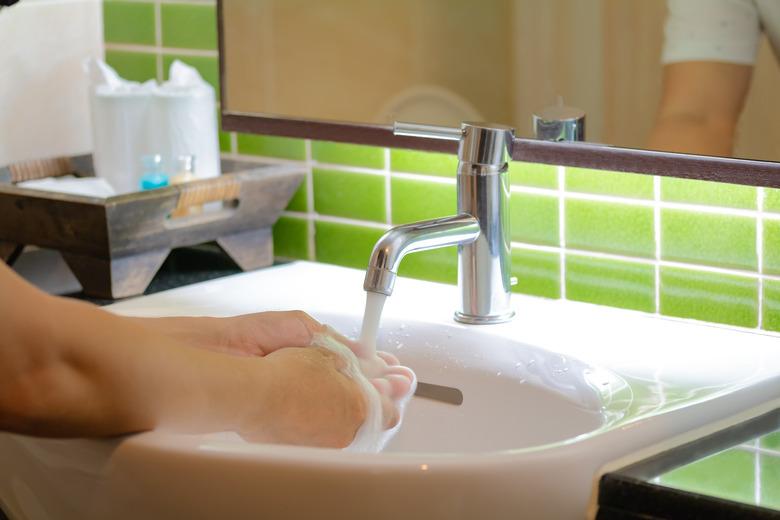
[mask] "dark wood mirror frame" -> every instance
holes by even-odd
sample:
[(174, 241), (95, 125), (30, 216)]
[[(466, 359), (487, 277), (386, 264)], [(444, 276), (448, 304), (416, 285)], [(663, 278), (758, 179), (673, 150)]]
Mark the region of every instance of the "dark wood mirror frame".
[[(514, 138), (511, 157), (518, 161), (568, 166), (702, 180), (762, 187), (780, 188), (780, 162), (772, 162), (633, 149), (583, 142), (554, 142), (523, 138)], [(222, 129), (226, 131), (271, 135), (450, 153), (457, 153), (457, 143), (443, 140), (397, 136), (393, 134), (392, 126), (296, 119), (279, 116), (249, 114), (229, 111), (225, 100), (226, 84), (224, 53), (223, 0), (217, 0), (220, 92)]]

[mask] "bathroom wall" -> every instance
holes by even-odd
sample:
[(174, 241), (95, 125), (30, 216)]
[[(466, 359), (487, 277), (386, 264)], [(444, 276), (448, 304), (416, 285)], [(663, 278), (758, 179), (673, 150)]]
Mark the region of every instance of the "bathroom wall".
[[(550, 298), (562, 298), (684, 318), (780, 331), (780, 191), (776, 190), (530, 164), (511, 164), (513, 271), (518, 279), (517, 292)], [(306, 180), (274, 230), (276, 252), (279, 257), (301, 258), (363, 269), (374, 242), (389, 226), (455, 212), (455, 158), (447, 155), (274, 137), (220, 133), (220, 144), (225, 155), (261, 157), (268, 161), (297, 163), (308, 171)], [(216, 87), (218, 81), (214, 1), (210, 0), (104, 0), (106, 57), (124, 76), (134, 79), (163, 78), (169, 62), (178, 57), (198, 68)], [(401, 274), (454, 284), (456, 276), (455, 249), (411, 254), (404, 262)]]
[(24, 0), (13, 7), (0, 10), (0, 72), (0, 165), (33, 158), (79, 154), (91, 151), (91, 140), (86, 79), (81, 68), (82, 61), (89, 56), (100, 57), (103, 51), (101, 0)]

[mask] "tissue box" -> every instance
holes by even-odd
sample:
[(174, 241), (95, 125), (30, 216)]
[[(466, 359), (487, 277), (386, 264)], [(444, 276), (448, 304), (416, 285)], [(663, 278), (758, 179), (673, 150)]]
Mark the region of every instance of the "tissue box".
[(272, 227), (304, 178), (304, 171), (298, 166), (261, 164), (249, 161), (222, 160), (222, 176), (152, 190), (102, 198), (21, 188), (14, 184), (26, 180), (66, 175), (93, 176), (91, 155), (25, 162), (0, 169), (0, 260), (12, 263), (26, 244), (58, 250), (88, 295), (103, 298), (119, 298), (142, 294), (172, 248), (196, 245), (215, 240), (244, 271), (271, 265), (273, 261)]

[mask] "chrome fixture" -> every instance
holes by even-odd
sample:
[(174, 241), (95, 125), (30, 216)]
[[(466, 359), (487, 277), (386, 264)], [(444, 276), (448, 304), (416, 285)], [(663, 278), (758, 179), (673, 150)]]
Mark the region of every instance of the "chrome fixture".
[(408, 253), (454, 245), (458, 245), (458, 283), (462, 299), (454, 316), (457, 321), (472, 324), (500, 323), (511, 319), (514, 314), (510, 306), (511, 278), (509, 211), (510, 190), (507, 174), (514, 132), (512, 128), (494, 124), (465, 122), (459, 129), (414, 124), (396, 123), (394, 129), (395, 135), (454, 140), (459, 140), (457, 179), (457, 215), (399, 226), (390, 230), (382, 236), (373, 249), (364, 284), (364, 290), (390, 295), (393, 289), (398, 267), (404, 255)]
[(533, 114), (533, 125), (535, 137), (540, 140), (553, 141), (585, 141), (585, 112), (580, 109), (563, 105), (563, 100), (559, 98), (558, 104), (553, 106), (547, 107)]

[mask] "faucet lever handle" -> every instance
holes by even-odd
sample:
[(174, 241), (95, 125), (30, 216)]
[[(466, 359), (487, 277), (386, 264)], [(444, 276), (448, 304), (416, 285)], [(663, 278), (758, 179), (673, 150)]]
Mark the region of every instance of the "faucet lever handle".
[(447, 140), (456, 141), (460, 141), (464, 133), (463, 128), (456, 128), (433, 125), (427, 125), (423, 124), (402, 122), (396, 121), (393, 126), (393, 131), (394, 135)]

